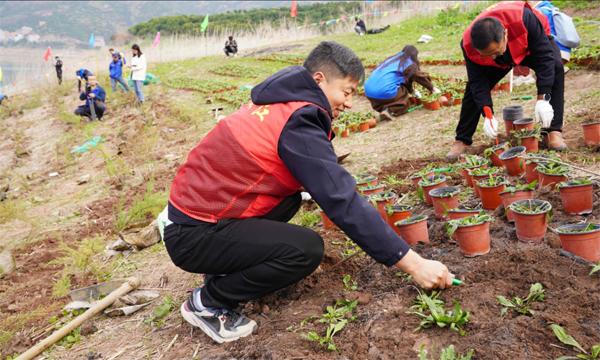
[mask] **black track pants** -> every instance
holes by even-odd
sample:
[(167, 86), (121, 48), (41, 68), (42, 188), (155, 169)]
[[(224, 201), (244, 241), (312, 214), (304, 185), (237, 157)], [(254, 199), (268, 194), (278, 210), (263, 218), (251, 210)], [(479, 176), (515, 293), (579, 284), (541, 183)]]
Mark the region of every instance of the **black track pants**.
[(294, 283), (311, 274), (321, 262), (324, 250), (323, 241), (319, 235), (310, 229), (286, 223), (297, 211), (300, 205), (300, 195), (296, 194), (283, 201), (265, 217), (259, 218), (221, 220), (217, 224), (205, 223), (195, 226), (172, 224), (165, 228), (165, 244), (168, 252), (175, 265), (188, 272), (223, 276), (209, 276), (201, 294), (201, 299), (204, 306), (223, 308), (235, 308), (238, 303), (258, 298)]

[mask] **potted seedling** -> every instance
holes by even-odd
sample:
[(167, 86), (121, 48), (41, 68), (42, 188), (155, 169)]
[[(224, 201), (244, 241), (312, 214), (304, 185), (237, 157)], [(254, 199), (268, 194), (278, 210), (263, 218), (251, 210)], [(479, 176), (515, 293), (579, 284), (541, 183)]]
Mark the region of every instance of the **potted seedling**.
[(452, 105), (456, 106), (457, 105), (461, 105), (462, 101), (462, 94), (457, 91), (454, 89), (453, 89), (450, 91), (452, 100)]
[(514, 213), (516, 233), (519, 240), (528, 243), (541, 243), (545, 236), (548, 222), (551, 215), (552, 208), (551, 204), (547, 201), (536, 199), (529, 200), (521, 200), (513, 202), (508, 208)]
[(493, 221), (493, 218), (489, 215), (482, 212), (476, 215), (467, 217), (460, 219), (447, 221), (447, 233), (450, 238), (456, 240), (463, 255), (467, 257), (473, 257), (489, 253), (491, 241), (489, 230), (489, 223)]
[(377, 125), (377, 120), (373, 113), (369, 111), (365, 115), (365, 117), (370, 128), (375, 128)]
[(526, 129), (515, 131), (514, 136), (519, 140), (519, 144), (525, 147), (527, 152), (538, 152), (539, 148), (539, 142), (541, 139), (540, 127), (530, 130)]
[(547, 186), (554, 189), (555, 185), (562, 182), (567, 181), (567, 177), (570, 170), (568, 166), (554, 162), (546, 162), (544, 163), (538, 163), (536, 169), (539, 174), (540, 184), (541, 187)]
[(448, 219), (452, 220), (459, 219), (479, 214), (481, 211), (481, 209), (472, 209), (460, 207), (457, 208), (449, 210), (447, 215)]
[(435, 175), (430, 166), (428, 166), (424, 168), (413, 174), (409, 176), (410, 181), (411, 180), (415, 187), (419, 188), (419, 183), (423, 178), (427, 178)]
[(504, 177), (496, 176), (489, 175), (489, 177), (483, 180), (477, 181), (477, 187), (480, 193), (483, 208), (487, 210), (494, 210), (499, 207), (502, 202), (500, 195), (500, 193), (504, 191), (507, 183), (506, 179)]
[(556, 231), (559, 235), (561, 246), (564, 250), (583, 258), (594, 263), (600, 261), (600, 225), (592, 223), (577, 223), (559, 226)]
[(387, 221), (387, 211), (386, 207), (393, 204), (396, 199), (397, 199), (397, 195), (392, 191), (386, 191), (378, 193), (369, 196), (370, 201), (375, 204), (375, 206), (383, 219)]
[(459, 205), (459, 201), (458, 196), (460, 192), (460, 189), (456, 187), (441, 187), (432, 190), (429, 192), (432, 202), (434, 209), (435, 214), (438, 219), (445, 219), (449, 210), (457, 208)]
[(523, 118), (513, 121), (514, 130), (518, 131), (524, 129), (529, 130), (533, 130), (535, 125), (534, 120), (533, 118)]
[(325, 213), (322, 209), (319, 209), (319, 211), (322, 221), (323, 228), (328, 230), (331, 229), (335, 228), (336, 226)]
[(490, 159), (490, 160), (494, 166), (498, 167), (502, 167), (503, 165), (502, 161), (500, 160), (499, 155), (510, 148), (510, 143), (506, 142), (497, 145), (486, 149), (484, 151), (484, 156)]
[(359, 187), (358, 191), (365, 196), (368, 196), (380, 193), (384, 191), (385, 189), (385, 185), (383, 184), (378, 184), (376, 185), (370, 185)]
[(553, 152), (540, 152), (535, 154), (529, 154), (525, 156), (526, 162), (525, 174), (526, 180), (529, 184), (533, 181), (539, 181), (539, 174), (536, 168), (538, 164), (545, 161), (538, 158), (544, 158), (549, 160), (553, 159), (560, 160), (560, 158)]
[(475, 195), (480, 198), (480, 190), (477, 185), (478, 181), (487, 179), (491, 176), (497, 176), (501, 174), (502, 169), (498, 167), (488, 167), (484, 168), (477, 168), (469, 170), (469, 174), (474, 184)]
[(506, 80), (501, 80), (498, 85), (498, 89), (499, 91), (508, 92), (510, 91), (510, 83)]
[(441, 108), (441, 104), (439, 100), (439, 94), (436, 94), (432, 93), (432, 94), (422, 96), (421, 100), (425, 109), (432, 110), (438, 110)]
[(516, 146), (518, 147), (513, 147), (501, 153), (499, 157), (502, 161), (507, 172), (511, 176), (518, 176), (522, 174), (525, 169), (523, 156), (527, 149), (523, 146)]
[(579, 179), (575, 179), (558, 184), (560, 195), (565, 213), (579, 215), (588, 214), (592, 212), (593, 208), (593, 186), (592, 181), (586, 178)]
[(585, 144), (588, 146), (596, 146), (600, 145), (600, 120), (593, 120), (595, 121), (590, 121), (582, 123)]
[(505, 210), (505, 214), (509, 222), (514, 222), (514, 215), (509, 207), (513, 202), (520, 200), (533, 199), (534, 195), (534, 190), (537, 185), (537, 180), (535, 180), (528, 184), (518, 184), (514, 186), (507, 186), (504, 191), (500, 193), (501, 200)]
[(359, 123), (358, 129), (360, 132), (364, 132), (368, 130), (369, 130), (370, 126), (368, 121), (364, 120)]
[(432, 201), (429, 192), (434, 189), (443, 187), (447, 186), (447, 178), (443, 175), (435, 175), (422, 179), (419, 183), (420, 188), (422, 192), (424, 201), (429, 205), (432, 205)]
[(387, 215), (388, 223), (400, 236), (398, 228), (395, 225), (396, 222), (409, 218), (412, 214), (413, 208), (408, 205), (396, 204), (387, 207)]
[(475, 155), (466, 155), (460, 165), (463, 177), (464, 177), (467, 185), (473, 187), (474, 185), (473, 180), (470, 174), (470, 170), (477, 168), (483, 167), (487, 167), (490, 163), (488, 159)]
[(339, 125), (340, 132), (340, 136), (343, 138), (349, 137), (350, 131), (345, 124), (341, 124), (343, 125)]
[(397, 227), (399, 235), (409, 244), (412, 245), (419, 243), (417, 242), (429, 243), (429, 237), (427, 219), (427, 215), (415, 215), (406, 219), (399, 221), (394, 224)]
[(374, 186), (379, 184), (378, 179), (375, 175), (369, 174), (360, 174), (356, 175), (353, 175), (354, 178), (356, 183), (356, 187), (359, 188), (367, 186)]
[(513, 121), (523, 118), (523, 107), (520, 105), (511, 105), (503, 108), (502, 112), (503, 114), (503, 118), (505, 125), (506, 136), (509, 136), (514, 129)]

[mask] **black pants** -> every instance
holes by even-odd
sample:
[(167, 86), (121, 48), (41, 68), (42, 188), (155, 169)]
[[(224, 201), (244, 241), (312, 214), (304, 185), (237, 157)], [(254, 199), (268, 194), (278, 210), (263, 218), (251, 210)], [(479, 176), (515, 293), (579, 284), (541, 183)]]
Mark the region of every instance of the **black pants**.
[(234, 309), (239, 303), (258, 298), (294, 283), (311, 274), (321, 262), (324, 250), (322, 238), (315, 232), (309, 229), (287, 223), (299, 209), (301, 199), (298, 193), (283, 201), (265, 217), (259, 218), (221, 220), (217, 224), (205, 223), (195, 226), (172, 224), (166, 227), (164, 237), (167, 250), (173, 262), (184, 271), (221, 276), (208, 276), (200, 296), (204, 306)]
[(230, 46), (226, 46), (224, 49), (226, 56), (234, 55), (238, 52), (237, 47)]
[[(554, 52), (555, 71), (555, 75), (550, 103), (554, 111), (554, 116), (550, 128), (541, 130), (544, 132), (555, 131), (562, 131), (564, 110), (564, 70), (559, 48), (553, 40), (551, 40)], [(470, 88), (470, 84), (467, 83), (462, 103), (459, 123), (456, 128), (456, 139), (468, 145), (472, 145), (472, 137), (476, 130), (481, 116), (481, 110), (475, 103)], [(511, 70), (509, 69), (503, 69), (495, 67), (486, 67), (486, 75), (490, 90)], [(526, 57), (520, 65), (528, 66), (535, 69), (535, 65), (530, 57)], [(502, 114), (496, 108), (495, 114)]]
[(56, 72), (58, 80), (58, 83), (59, 85), (62, 84), (62, 70), (57, 70)]
[[(75, 115), (89, 117), (87, 118), (91, 118), (91, 114), (90, 107), (87, 105), (80, 105), (82, 106), (78, 106), (74, 112)], [(106, 108), (104, 104), (96, 100), (95, 105), (95, 113), (98, 120), (100, 120), (103, 116), (103, 114)]]

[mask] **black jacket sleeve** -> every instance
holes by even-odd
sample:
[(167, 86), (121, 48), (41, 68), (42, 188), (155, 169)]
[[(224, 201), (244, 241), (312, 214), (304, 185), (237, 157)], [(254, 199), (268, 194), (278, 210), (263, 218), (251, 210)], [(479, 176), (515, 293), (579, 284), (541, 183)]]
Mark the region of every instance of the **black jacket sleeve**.
[(483, 107), (488, 106), (493, 109), (493, 102), (492, 100), (490, 86), (485, 66), (474, 63), (468, 57), (461, 41), (461, 47), (463, 54), (465, 60), (470, 91), (476, 105), (481, 113), (483, 113)]
[(85, 91), (83, 92), (81, 92), (79, 98), (80, 96), (80, 100), (85, 100), (87, 99), (87, 95)]
[(544, 31), (542, 24), (532, 11), (531, 9), (525, 7), (524, 11), (523, 20), (528, 33), (528, 44), (529, 54), (527, 64), (535, 71), (537, 79), (536, 82), (538, 94), (550, 94), (553, 86), (555, 75), (555, 63), (553, 46), (549, 37)]
[(337, 163), (337, 158), (328, 136), (330, 126), (328, 116), (315, 106), (306, 106), (296, 111), (288, 121), (281, 134), (278, 145), (279, 156), (295, 178), (299, 181), (335, 224), (339, 226), (347, 235), (375, 260), (388, 266), (392, 266), (404, 256), (410, 248), (406, 242), (399, 237), (381, 217), (374, 207), (356, 192), (354, 178), (341, 166)]

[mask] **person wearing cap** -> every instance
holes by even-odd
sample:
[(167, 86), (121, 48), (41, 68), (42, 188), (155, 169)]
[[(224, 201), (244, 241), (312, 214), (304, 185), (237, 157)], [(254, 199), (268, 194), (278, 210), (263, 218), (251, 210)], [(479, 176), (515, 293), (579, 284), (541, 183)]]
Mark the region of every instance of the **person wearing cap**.
[(562, 136), (564, 101), (564, 71), (559, 48), (551, 35), (547, 18), (524, 1), (505, 1), (494, 4), (482, 12), (464, 32), (461, 45), (466, 65), (468, 80), (463, 98), (459, 122), (456, 129), (455, 141), (446, 157), (450, 161), (455, 161), (472, 143), (472, 137), (477, 128), (480, 116), (484, 115), (484, 132), (489, 138), (497, 139), (498, 123), (495, 119), (491, 94), (492, 88), (516, 65), (528, 66), (536, 72), (537, 99), (535, 107), (535, 118), (541, 122), (543, 132), (547, 134), (546, 141), (548, 149), (561, 151), (567, 148)]
[(63, 63), (59, 56), (55, 56), (55, 67), (56, 73), (58, 80), (58, 84), (61, 85), (62, 83), (62, 69)]
[(93, 120), (93, 116), (91, 106), (94, 106), (94, 112), (97, 119), (100, 121), (106, 109), (105, 101), (106, 97), (105, 90), (98, 84), (95, 76), (89, 74), (85, 90), (86, 91), (80, 93), (80, 100), (85, 100), (85, 104), (78, 106), (74, 113), (75, 115), (88, 117)]

